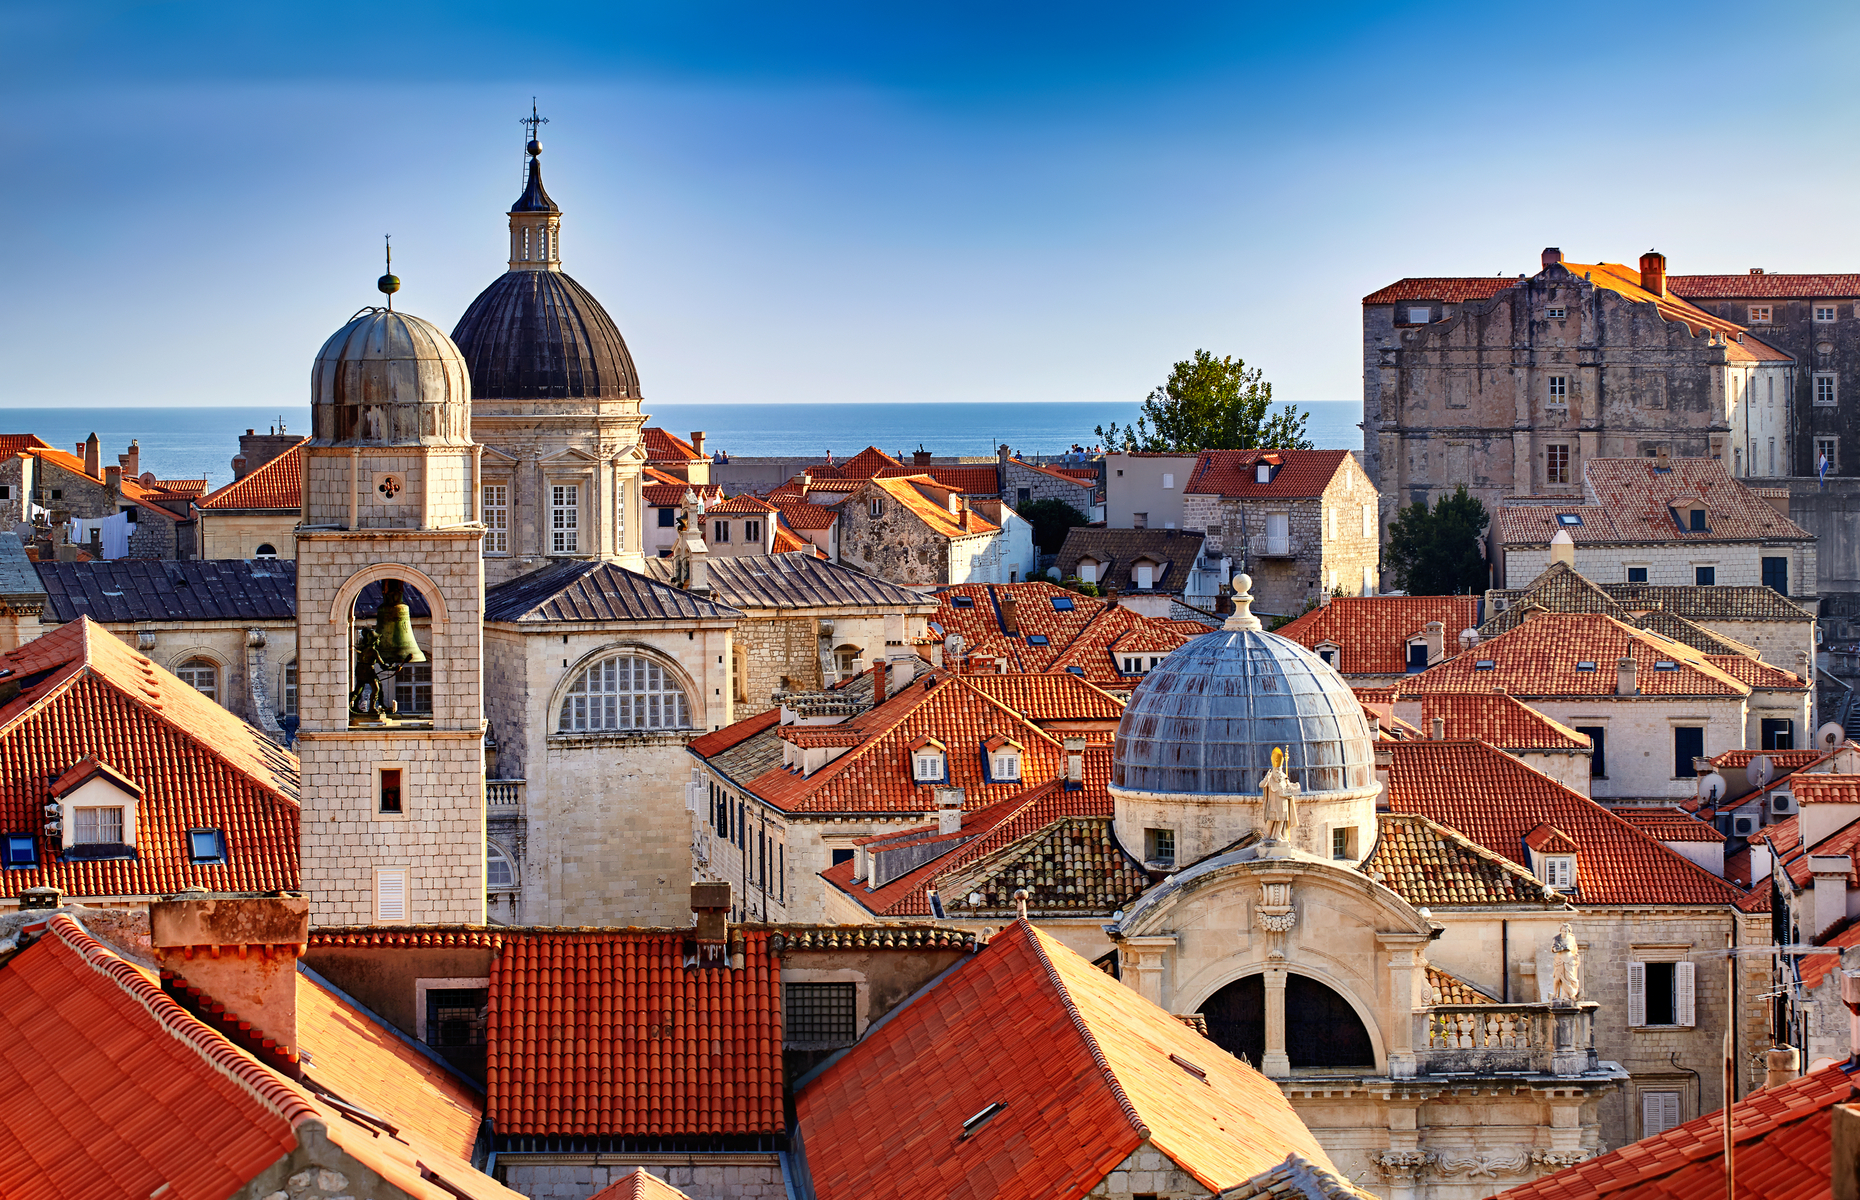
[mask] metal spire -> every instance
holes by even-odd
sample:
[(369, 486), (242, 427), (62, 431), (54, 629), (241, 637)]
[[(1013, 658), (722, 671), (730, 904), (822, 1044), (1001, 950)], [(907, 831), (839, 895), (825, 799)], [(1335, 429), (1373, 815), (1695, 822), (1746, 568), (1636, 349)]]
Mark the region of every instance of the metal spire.
[(528, 118), (521, 118), (519, 123), (527, 128), (528, 134), (525, 149), (527, 158), (533, 158), (540, 154), (540, 144), (538, 138), (538, 132), (540, 125), (549, 123), (548, 119), (539, 116), (536, 104), (536, 97), (532, 97), (532, 115)]
[(387, 273), (380, 277), (377, 283), (378, 290), (385, 294), (387, 298), (387, 309), (392, 312), (392, 295), (400, 289), (401, 282), (391, 271), (391, 235), (384, 235)]

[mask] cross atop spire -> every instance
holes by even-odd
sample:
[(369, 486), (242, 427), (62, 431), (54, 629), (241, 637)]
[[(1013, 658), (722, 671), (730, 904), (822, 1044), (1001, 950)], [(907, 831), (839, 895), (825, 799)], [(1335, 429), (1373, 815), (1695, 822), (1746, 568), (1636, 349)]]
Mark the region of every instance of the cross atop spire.
[(532, 157), (540, 153), (540, 145), (538, 139), (538, 132), (540, 125), (548, 123), (548, 119), (539, 117), (534, 96), (532, 102), (532, 117), (520, 119), (520, 123), (526, 127), (529, 135), (527, 140), (526, 151)]

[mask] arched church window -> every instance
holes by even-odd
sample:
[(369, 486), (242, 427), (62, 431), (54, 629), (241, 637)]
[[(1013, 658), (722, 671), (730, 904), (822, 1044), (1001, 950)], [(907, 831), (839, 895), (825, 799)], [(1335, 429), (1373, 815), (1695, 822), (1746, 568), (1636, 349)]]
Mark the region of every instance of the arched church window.
[(274, 559), (278, 556), (274, 545), (269, 543), (265, 543), (259, 545), (254, 552), (254, 559)]
[(658, 662), (637, 655), (617, 655), (591, 664), (580, 673), (563, 698), (558, 721), (558, 732), (586, 732), (690, 728), (689, 702), (675, 679)]
[[(1284, 998), (1285, 1050), (1292, 1068), (1374, 1069), (1375, 1056), (1370, 1036), (1348, 1000), (1324, 984), (1307, 976), (1288, 972)], [(1225, 986), (1200, 1006), (1208, 1024), (1209, 1038), (1259, 1068), (1266, 1050), (1265, 978), (1257, 973)]]
[(487, 841), (486, 887), (488, 891), (506, 891), (515, 890), (517, 886), (516, 872), (513, 862), (504, 850), (494, 842)]
[(217, 701), (219, 688), (218, 671), (217, 665), (204, 658), (195, 658), (187, 660), (176, 669), (176, 673), (183, 681), (208, 698)]

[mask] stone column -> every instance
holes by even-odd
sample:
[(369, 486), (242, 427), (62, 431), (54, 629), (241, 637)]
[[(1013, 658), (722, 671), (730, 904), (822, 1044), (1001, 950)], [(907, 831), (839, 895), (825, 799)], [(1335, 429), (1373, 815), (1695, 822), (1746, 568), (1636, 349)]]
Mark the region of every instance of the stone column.
[(1387, 956), (1390, 994), (1384, 1026), (1386, 1041), (1388, 1074), (1393, 1077), (1413, 1077), (1418, 1070), (1414, 1043), (1415, 1007), (1414, 998), (1415, 972), (1421, 969), (1419, 953), (1430, 940), (1427, 934), (1388, 932), (1377, 934), (1377, 940)]
[(1167, 1010), (1170, 1006), (1166, 975), (1168, 959), (1177, 944), (1176, 937), (1168, 935), (1126, 937), (1121, 942), (1126, 985), (1151, 1002)]
[(1284, 968), (1270, 967), (1264, 973), (1265, 1027), (1265, 1045), (1261, 1066), (1261, 1072), (1269, 1077), (1282, 1078), (1289, 1076), (1291, 1068), (1286, 1048), (1285, 1000), (1287, 972)]

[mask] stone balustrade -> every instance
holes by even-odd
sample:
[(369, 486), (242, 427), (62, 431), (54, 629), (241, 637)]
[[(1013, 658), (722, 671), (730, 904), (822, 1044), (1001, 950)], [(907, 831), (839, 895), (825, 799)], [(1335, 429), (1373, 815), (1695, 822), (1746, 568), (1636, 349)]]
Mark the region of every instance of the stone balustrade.
[(1414, 1013), (1418, 1071), (1419, 1075), (1519, 1073), (1575, 1075), (1597, 1066), (1593, 1043), (1593, 1018), (1596, 1002), (1564, 1003), (1437, 1005)]
[(521, 779), (486, 779), (485, 784), (487, 809), (509, 811), (521, 809), (524, 805), (526, 780)]

